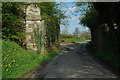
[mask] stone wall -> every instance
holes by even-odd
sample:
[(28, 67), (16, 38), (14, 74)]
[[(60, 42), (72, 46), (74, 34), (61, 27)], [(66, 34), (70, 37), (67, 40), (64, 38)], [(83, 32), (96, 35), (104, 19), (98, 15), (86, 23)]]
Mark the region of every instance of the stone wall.
[[(57, 49), (59, 49), (60, 46), (59, 43), (60, 24), (57, 22), (60, 22), (55, 20), (57, 19), (52, 18), (54, 19), (49, 19), (45, 21), (41, 19), (40, 8), (37, 7), (36, 4), (31, 4), (27, 7), (26, 12), (26, 34), (27, 32), (26, 39), (26, 45), (28, 50), (38, 52), (43, 55), (44, 54), (46, 53), (46, 50), (49, 52), (53, 51)], [(40, 34), (40, 38), (39, 42), (41, 42), (36, 44), (36, 37), (34, 33), (35, 30), (38, 29), (39, 27), (39, 31), (41, 35)], [(38, 47), (38, 44), (40, 44), (42, 45)]]
[(26, 12), (26, 34), (27, 32), (26, 39), (26, 43), (27, 49), (31, 51), (36, 51), (34, 52), (38, 51), (38, 49), (36, 45), (35, 34), (34, 35), (34, 30), (37, 29), (38, 26), (40, 30), (39, 30), (41, 34), (41, 39), (40, 37), (41, 41), (41, 53), (44, 54), (45, 52), (45, 30), (44, 21), (41, 20), (40, 10), (35, 4), (31, 4), (27, 7)]

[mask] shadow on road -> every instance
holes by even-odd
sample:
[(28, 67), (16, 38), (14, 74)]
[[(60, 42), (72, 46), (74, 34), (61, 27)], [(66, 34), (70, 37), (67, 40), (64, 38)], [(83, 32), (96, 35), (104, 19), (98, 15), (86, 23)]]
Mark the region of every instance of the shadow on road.
[(105, 68), (99, 63), (87, 52), (86, 47), (85, 47), (88, 41), (86, 42), (84, 42), (72, 44), (64, 45), (62, 43), (61, 47), (63, 48), (63, 52), (62, 52), (47, 64), (42, 70), (37, 72), (35, 76), (37, 78), (42, 78), (40, 77), (49, 78), (117, 78), (117, 76), (109, 70)]

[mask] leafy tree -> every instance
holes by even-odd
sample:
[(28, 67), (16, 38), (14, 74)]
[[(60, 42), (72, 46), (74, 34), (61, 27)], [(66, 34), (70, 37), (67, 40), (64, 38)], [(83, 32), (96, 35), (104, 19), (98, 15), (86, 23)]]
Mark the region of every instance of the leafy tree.
[(79, 36), (81, 32), (80, 32), (79, 28), (75, 28), (75, 32), (74, 30), (73, 35), (78, 36)]
[(42, 18), (45, 22), (46, 27), (46, 31), (47, 43), (46, 42), (47, 46), (46, 45), (47, 49), (49, 49), (48, 51), (52, 50), (51, 49), (51, 48), (55, 47), (54, 48), (56, 47), (59, 48), (59, 42), (60, 28), (61, 19), (65, 18), (65, 15), (64, 17), (63, 12), (57, 7), (61, 4), (57, 4), (54, 2), (48, 2), (50, 3), (46, 2), (41, 2), (43, 3), (37, 3), (38, 6), (41, 10), (41, 14)]
[(90, 40), (91, 38), (91, 36), (90, 31), (83, 31), (80, 35), (81, 38), (85, 38), (86, 40)]
[(119, 36), (120, 32), (120, 18), (119, 13), (120, 15), (120, 8), (119, 10), (120, 4), (118, 3), (111, 3), (107, 2), (109, 3), (88, 3), (89, 7), (88, 5), (88, 8), (85, 13), (83, 18), (81, 20), (81, 24), (83, 24), (85, 26), (89, 27), (91, 31), (91, 35), (93, 43), (94, 43), (94, 47), (98, 49), (99, 48), (100, 50), (105, 48), (109, 50), (107, 51), (116, 52), (118, 53), (119, 52), (119, 48), (120, 42), (119, 43), (120, 37), (119, 38), (120, 34)]
[(23, 28), (24, 28), (22, 23), (24, 22), (22, 22), (23, 16), (23, 12), (20, 8), (20, 5), (23, 3), (19, 3), (15, 2), (14, 3), (10, 2), (4, 2), (2, 5), (2, 26), (3, 38), (5, 39), (9, 39), (14, 41), (18, 41), (17, 42), (22, 39), (21, 35), (25, 34), (21, 32), (23, 32)]
[(68, 30), (66, 26), (62, 31), (61, 34), (66, 35), (68, 35)]

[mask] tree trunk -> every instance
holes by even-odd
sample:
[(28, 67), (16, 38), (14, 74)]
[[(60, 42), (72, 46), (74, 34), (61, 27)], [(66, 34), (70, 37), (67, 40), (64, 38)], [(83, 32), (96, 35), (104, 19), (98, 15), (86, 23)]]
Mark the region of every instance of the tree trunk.
[(102, 48), (102, 32), (101, 27), (96, 27), (98, 28), (91, 28), (91, 37), (93, 44), (94, 49), (98, 51), (100, 51)]
[(96, 31), (97, 35), (96, 34), (97, 42), (97, 51), (101, 51), (102, 47), (102, 32), (101, 27), (102, 26), (98, 27)]

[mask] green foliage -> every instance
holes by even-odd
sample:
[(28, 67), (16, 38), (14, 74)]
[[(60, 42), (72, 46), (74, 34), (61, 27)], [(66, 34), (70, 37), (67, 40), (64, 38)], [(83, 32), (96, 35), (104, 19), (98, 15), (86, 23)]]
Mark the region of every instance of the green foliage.
[(40, 25), (37, 25), (37, 28), (34, 30), (35, 40), (38, 51), (37, 52), (39, 55), (41, 52), (41, 45), (42, 47), (41, 42), (42, 44), (41, 37), (42, 33), (40, 31)]
[(76, 38), (61, 38), (61, 40), (63, 40), (73, 43), (82, 42), (86, 40), (84, 38), (80, 39)]
[[(60, 50), (47, 54), (43, 56), (36, 54), (33, 52), (31, 52), (27, 51), (19, 46), (19, 45), (11, 41), (17, 41), (17, 42), (21, 40), (22, 38), (22, 36), (26, 35), (23, 30), (24, 26), (22, 25), (24, 25), (22, 21), (23, 21), (23, 17), (26, 17), (23, 14), (23, 10), (20, 8), (23, 8), (24, 5), (21, 3), (13, 2), (15, 3), (9, 2), (5, 2), (7, 3), (3, 3), (2, 13), (3, 29), (2, 27), (3, 33), (3, 38), (5, 38), (5, 40), (3, 40), (3, 45), (2, 43), (3, 51), (3, 59), (2, 57), (3, 62), (2, 66), (3, 70), (3, 78), (17, 78), (19, 77), (27, 71), (28, 71), (39, 64), (44, 62), (45, 61), (50, 59), (56, 55), (56, 54), (60, 52)], [(63, 18), (63, 14), (61, 12), (58, 8), (56, 3), (38, 3), (39, 8), (40, 7), (42, 15), (42, 19), (46, 21), (47, 22), (46, 31), (48, 40), (48, 44), (50, 44), (54, 45), (58, 39), (59, 35), (59, 29), (60, 19)], [(39, 33), (39, 29), (37, 28), (35, 31), (36, 40), (37, 46), (39, 50), (38, 52), (40, 52), (41, 42), (41, 38), (40, 40), (41, 33)], [(49, 48), (51, 49), (50, 46)]]
[[(119, 71), (120, 71), (120, 61), (119, 54), (117, 54), (111, 51), (115, 48), (108, 47), (110, 48), (107, 47), (106, 49), (106, 46), (104, 46), (105, 48), (102, 50), (98, 52), (94, 49), (93, 44), (93, 42), (89, 42), (87, 45), (88, 50), (94, 55), (98, 58), (102, 60), (107, 63), (111, 64), (111, 66), (115, 68)], [(104, 42), (104, 44), (105, 44), (105, 43)]]
[(64, 34), (60, 34), (60, 37), (63, 38), (78, 38), (78, 36), (68, 35)]
[(64, 40), (72, 43), (81, 42), (87, 40), (83, 37), (76, 36), (70, 35), (60, 35), (60, 40)]
[(91, 39), (91, 35), (89, 31), (85, 31), (83, 32), (78, 36), (81, 38), (85, 38), (86, 40), (90, 40)]
[[(59, 8), (58, 10), (58, 6), (59, 4), (54, 3), (56, 2), (48, 2), (50, 3), (46, 2), (42, 2), (41, 4), (41, 2), (37, 4), (38, 6), (41, 10), (42, 19), (44, 19), (44, 20), (53, 18), (60, 19), (65, 17), (62, 13), (62, 12)], [(49, 6), (48, 7), (48, 5), (49, 5)]]
[(33, 60), (33, 62), (32, 64), (36, 64), (34, 62), (35, 62), (37, 62), (38, 56), (31, 52), (29, 52), (21, 48), (20, 46), (13, 42), (9, 41), (3, 40), (2, 46), (3, 48), (2, 52), (3, 50), (2, 54), (3, 52), (3, 59), (2, 57), (3, 61), (2, 67), (3, 69), (3, 78), (11, 78), (9, 77), (13, 78), (17, 77), (24, 73), (26, 70), (24, 70), (28, 68), (29, 70), (29, 67), (28, 67)]
[(92, 39), (91, 38), (91, 36), (89, 31), (84, 31), (86, 32), (81, 32), (81, 34), (76, 36), (77, 35), (70, 35), (60, 34), (60, 40), (63, 40), (68, 41), (74, 43), (83, 41), (88, 40)]
[(51, 51), (52, 46), (58, 46), (59, 42), (58, 44), (59, 39), (59, 35), (60, 25), (60, 20), (65, 17), (60, 9), (58, 9), (58, 5), (60, 5), (55, 3), (56, 2), (48, 2), (50, 3), (46, 2), (41, 2), (43, 3), (37, 3), (37, 5), (41, 10), (41, 16), (42, 18), (45, 22), (45, 27), (46, 33), (47, 41), (46, 45), (47, 44), (46, 46), (49, 52), (50, 49)]
[(0, 38), (0, 79), (2, 79), (2, 65), (1, 67), (2, 63), (2, 40)]
[(80, 23), (84, 25), (85, 26), (89, 27), (90, 28), (95, 28), (99, 26), (100, 24), (101, 26), (102, 21), (101, 20), (101, 16), (99, 16), (98, 12), (93, 8), (92, 8), (87, 12), (86, 13), (83, 18), (82, 18)]
[(19, 45), (14, 42), (13, 42), (9, 40), (5, 41), (7, 40), (3, 40), (2, 47), (3, 47), (2, 54), (3, 52), (2, 61), (3, 63), (2, 64), (3, 78), (17, 78), (24, 74), (26, 72), (42, 63), (46, 61), (47, 60), (51, 59), (52, 58), (58, 53), (62, 50), (58, 50), (54, 52), (47, 54), (43, 56), (41, 56), (32, 52), (27, 51), (19, 46)]
[[(24, 25), (22, 21), (23, 21), (23, 19), (25, 16), (23, 12), (23, 8), (24, 10), (28, 4), (29, 6), (29, 3), (21, 3), (13, 2), (15, 3), (9, 2), (7, 3), (3, 3), (3, 12), (2, 10), (3, 17), (2, 15), (3, 23), (3, 38), (12, 40), (17, 42), (18, 43), (22, 40), (24, 35), (22, 34), (25, 34), (23, 29), (26, 28), (22, 25)], [(64, 16), (61, 10), (57, 8), (59, 7), (58, 6), (59, 4), (54, 3), (56, 2), (52, 2), (46, 3), (48, 2), (43, 2), (41, 3), (42, 2), (35, 4), (40, 8), (41, 12), (42, 21), (43, 19), (46, 23), (46, 28), (45, 26), (46, 30), (45, 28), (47, 34), (48, 44), (52, 44), (52, 45), (56, 44), (56, 43), (59, 39), (60, 19), (63, 18), (64, 18)], [(42, 44), (41, 43), (40, 39), (39, 39), (37, 39), (37, 47), (39, 46), (40, 49), (40, 45), (38, 44)], [(41, 50), (37, 51), (40, 52), (40, 51)], [(37, 38), (38, 38), (38, 36), (36, 37)], [(40, 38), (40, 35), (39, 37)]]
[(120, 15), (120, 8), (119, 10), (120, 4), (118, 3), (111, 3), (107, 2), (109, 3), (88, 3), (89, 6), (90, 4), (89, 10), (87, 10), (87, 11), (84, 15), (84, 16), (81, 20), (81, 24), (82, 24), (90, 28), (93, 42), (94, 46), (98, 47), (95, 49), (99, 48), (103, 49), (104, 52), (104, 48), (108, 49), (108, 51), (110, 51), (115, 54), (117, 54), (115, 53), (119, 54), (120, 42), (120, 18), (119, 13)]
[(75, 28), (75, 32), (74, 30), (73, 35), (78, 36), (79, 36), (81, 32), (80, 32), (79, 28)]
[(24, 17), (22, 12), (23, 12), (20, 8), (21, 3), (13, 2), (15, 3), (10, 2), (6, 2), (2, 4), (2, 29), (3, 33), (1, 34), (3, 34), (3, 38), (8, 39), (15, 40), (13, 41), (18, 41), (22, 39), (21, 34), (23, 33), (23, 29), (24, 27), (22, 23), (22, 18)]

